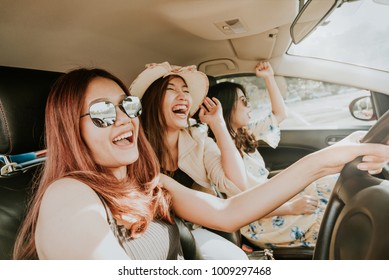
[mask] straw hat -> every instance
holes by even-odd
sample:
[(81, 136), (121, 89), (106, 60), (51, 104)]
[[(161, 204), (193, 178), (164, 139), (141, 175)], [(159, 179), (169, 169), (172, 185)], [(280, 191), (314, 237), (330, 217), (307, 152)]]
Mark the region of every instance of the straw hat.
[(147, 89), (153, 82), (162, 77), (165, 77), (171, 75), (176, 75), (182, 77), (186, 83), (189, 91), (192, 97), (192, 104), (190, 110), (190, 117), (197, 111), (199, 107), (206, 95), (208, 91), (209, 82), (207, 76), (203, 72), (197, 71), (196, 66), (193, 65), (184, 67), (174, 65), (170, 65), (168, 62), (147, 64), (145, 70), (139, 74), (137, 78), (133, 81), (129, 88), (130, 94), (136, 96), (141, 99)]

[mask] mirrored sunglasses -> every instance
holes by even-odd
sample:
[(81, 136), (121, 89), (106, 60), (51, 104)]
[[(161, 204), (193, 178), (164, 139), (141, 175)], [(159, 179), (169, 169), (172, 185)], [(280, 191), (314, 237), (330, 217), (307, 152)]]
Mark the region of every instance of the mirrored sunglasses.
[(114, 105), (111, 101), (102, 101), (91, 104), (89, 108), (89, 112), (79, 117), (82, 118), (89, 115), (92, 121), (97, 127), (102, 128), (107, 127), (113, 125), (116, 120), (117, 116), (116, 107), (119, 107), (121, 111), (122, 111), (130, 118), (135, 118), (142, 114), (142, 108), (141, 103), (139, 98), (134, 96), (128, 96), (122, 100), (118, 105)]

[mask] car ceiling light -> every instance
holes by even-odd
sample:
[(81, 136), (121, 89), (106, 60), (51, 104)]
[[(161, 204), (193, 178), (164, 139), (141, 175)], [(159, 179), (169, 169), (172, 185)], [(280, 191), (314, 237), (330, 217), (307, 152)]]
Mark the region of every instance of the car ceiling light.
[(239, 18), (234, 18), (236, 19), (233, 19), (217, 22), (215, 24), (223, 33), (227, 35), (236, 34), (246, 33), (248, 31), (246, 27), (245, 27), (243, 23)]

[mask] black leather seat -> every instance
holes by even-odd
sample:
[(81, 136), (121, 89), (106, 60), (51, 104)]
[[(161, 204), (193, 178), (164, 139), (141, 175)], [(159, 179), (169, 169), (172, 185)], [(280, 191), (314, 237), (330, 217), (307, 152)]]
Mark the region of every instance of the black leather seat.
[(31, 183), (42, 162), (41, 160), (37, 159), (21, 165), (10, 162), (10, 155), (16, 154), (20, 154), (43, 149), (43, 139), (44, 113), (46, 98), (51, 85), (60, 73), (40, 71), (5, 67), (0, 67), (0, 154), (2, 157), (0, 181), (0, 259), (10, 259), (13, 246), (17, 231), (24, 214), (28, 195), (31, 191)]

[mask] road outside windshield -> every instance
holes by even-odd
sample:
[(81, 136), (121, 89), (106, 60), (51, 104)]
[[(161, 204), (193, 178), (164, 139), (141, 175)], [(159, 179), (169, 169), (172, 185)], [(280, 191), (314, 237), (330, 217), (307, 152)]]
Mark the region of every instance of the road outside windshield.
[[(373, 125), (377, 121), (372, 121), (368, 122), (355, 119), (351, 114), (349, 110), (349, 105), (353, 99), (363, 96), (370, 96), (370, 91), (318, 81), (298, 78), (285, 77), (277, 77), (279, 82), (281, 80), (285, 90), (281, 90), (286, 105), (288, 117), (280, 124), (280, 129), (305, 129), (348, 128), (356, 126)], [(240, 76), (220, 79), (218, 82), (226, 81), (235, 82), (241, 84), (245, 87), (247, 94), (253, 110), (253, 118), (260, 118), (269, 113), (271, 109), (270, 100), (263, 80), (255, 76)]]

